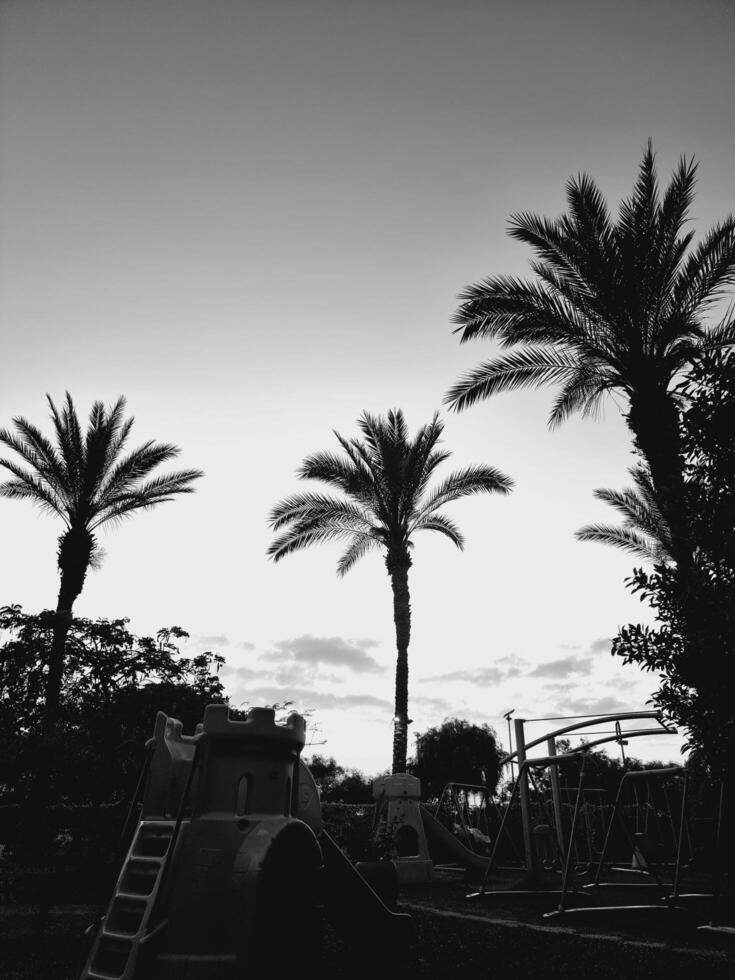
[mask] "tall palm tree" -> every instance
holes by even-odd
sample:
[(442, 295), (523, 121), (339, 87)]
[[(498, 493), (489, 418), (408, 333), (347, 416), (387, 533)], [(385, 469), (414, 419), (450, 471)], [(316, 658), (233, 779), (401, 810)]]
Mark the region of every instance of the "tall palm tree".
[(690, 250), (694, 232), (684, 230), (693, 197), (697, 165), (682, 158), (666, 191), (660, 195), (652, 145), (648, 143), (631, 196), (620, 204), (617, 221), (613, 221), (599, 189), (587, 174), (567, 181), (568, 213), (552, 221), (524, 211), (510, 216), (510, 236), (531, 246), (538, 258), (531, 265), (537, 281), (524, 281), (508, 276), (491, 277), (466, 288), (454, 318), (462, 343), (475, 338), (495, 339), (502, 348), (516, 348), (482, 364), (462, 377), (448, 393), (446, 401), (457, 411), (498, 392), (553, 383), (561, 385), (550, 415), (550, 426), (557, 425), (574, 411), (594, 412), (605, 392), (618, 391), (627, 398), (626, 421), (648, 466), (661, 510), (672, 536), (672, 551), (684, 580), (691, 562), (692, 546), (685, 512), (680, 441), (673, 383), (677, 375), (705, 349), (735, 342), (735, 321), (730, 313), (715, 327), (707, 328), (706, 317), (735, 277), (735, 220), (730, 216), (713, 228), (698, 246)]
[(410, 440), (402, 411), (389, 411), (385, 417), (364, 413), (357, 423), (364, 437), (348, 439), (334, 433), (345, 455), (322, 452), (307, 457), (297, 471), (301, 479), (314, 479), (342, 491), (343, 498), (311, 492), (292, 495), (275, 506), (269, 516), (269, 524), (278, 534), (268, 549), (268, 555), (277, 562), (290, 553), (319, 542), (344, 541), (348, 544), (337, 565), (338, 575), (344, 575), (368, 550), (381, 549), (392, 586), (397, 653), (393, 745), (393, 772), (406, 772), (408, 712), (408, 651), (411, 623), (410, 595), (408, 581), (414, 533), (425, 529), (441, 533), (462, 550), (464, 539), (454, 522), (439, 511), (445, 504), (468, 495), (484, 492), (509, 493), (513, 481), (494, 467), (477, 465), (453, 473), (430, 491), (429, 481), (437, 466), (452, 454), (437, 447), (444, 427), (437, 415)]
[(0, 485), (0, 497), (29, 500), (45, 511), (61, 518), (65, 527), (58, 539), (57, 561), (60, 578), (45, 699), (44, 733), (49, 738), (55, 730), (64, 670), (66, 638), (71, 624), (73, 605), (82, 591), (88, 569), (97, 565), (101, 557), (97, 536), (98, 529), (105, 524), (115, 524), (139, 510), (149, 509), (181, 494), (193, 492), (192, 482), (203, 475), (201, 471), (191, 469), (149, 479), (150, 472), (160, 464), (178, 456), (180, 451), (176, 446), (149, 441), (123, 456), (134, 418), (123, 419), (125, 400), (122, 396), (109, 410), (98, 400), (91, 408), (86, 435), (83, 431), (69, 392), (60, 410), (47, 394), (55, 434), (56, 446), (35, 425), (20, 416), (13, 419), (15, 432), (0, 429), (0, 442), (14, 451), (28, 468), (8, 459), (0, 459), (0, 465), (10, 472), (14, 478)]
[(671, 536), (658, 504), (649, 473), (645, 467), (637, 466), (630, 469), (635, 486), (621, 491), (596, 489), (593, 496), (615, 508), (624, 518), (622, 525), (617, 527), (605, 524), (589, 524), (574, 533), (579, 541), (592, 541), (612, 545), (656, 564), (672, 561)]

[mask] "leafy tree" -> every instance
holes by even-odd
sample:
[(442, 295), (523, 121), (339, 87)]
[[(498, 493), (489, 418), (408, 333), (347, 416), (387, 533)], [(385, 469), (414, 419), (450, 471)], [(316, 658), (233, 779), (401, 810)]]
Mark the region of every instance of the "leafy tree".
[(12, 499), (26, 499), (62, 519), (65, 529), (59, 537), (57, 559), (61, 582), (54, 621), (53, 639), (46, 696), (47, 725), (53, 723), (63, 679), (64, 645), (71, 621), (72, 607), (82, 590), (88, 569), (97, 565), (101, 557), (96, 532), (103, 524), (116, 523), (136, 512), (173, 499), (176, 495), (193, 492), (192, 482), (203, 475), (200, 470), (188, 470), (147, 479), (154, 468), (178, 455), (180, 450), (172, 445), (149, 441), (126, 455), (122, 456), (134, 419), (123, 419), (125, 399), (121, 397), (109, 410), (100, 402), (95, 402), (91, 409), (87, 431), (84, 435), (71, 397), (68, 392), (62, 410), (48, 397), (56, 439), (56, 446), (34, 425), (20, 416), (13, 420), (16, 431), (0, 430), (0, 441), (16, 452), (30, 468), (25, 469), (14, 461), (0, 458), (0, 464), (15, 477), (0, 486), (0, 496)]
[(411, 765), (411, 772), (421, 780), (423, 792), (427, 798), (438, 798), (447, 782), (456, 782), (486, 786), (491, 794), (495, 793), (501, 770), (500, 754), (495, 731), (486, 724), (475, 725), (459, 718), (446, 720), (439, 726), (431, 728), (417, 737), (415, 758)]
[[(57, 726), (60, 747), (50, 789), (53, 801), (77, 804), (112, 802), (125, 798), (134, 786), (143, 756), (143, 746), (152, 733), (157, 710), (181, 719), (190, 734), (201, 719), (206, 704), (226, 700), (218, 673), (224, 658), (208, 653), (190, 658), (181, 656), (178, 644), (189, 635), (179, 627), (159, 630), (155, 637), (136, 637), (128, 631), (126, 618), (117, 620), (73, 618), (68, 626), (66, 667), (59, 699)], [(42, 743), (44, 677), (53, 653), (54, 613), (27, 614), (17, 605), (0, 608), (0, 628), (8, 637), (0, 648), (0, 788), (13, 802), (23, 802), (31, 791)]]
[(531, 264), (537, 281), (524, 281), (508, 276), (494, 276), (465, 289), (455, 319), (462, 342), (483, 337), (513, 350), (484, 363), (461, 378), (449, 392), (446, 400), (457, 411), (498, 392), (553, 383), (562, 385), (550, 415), (550, 425), (557, 425), (575, 411), (593, 414), (605, 393), (616, 391), (627, 399), (625, 419), (649, 471), (660, 510), (671, 535), (671, 553), (679, 569), (679, 587), (690, 588), (693, 541), (684, 503), (682, 454), (676, 402), (672, 389), (680, 372), (708, 348), (734, 342), (735, 322), (730, 314), (715, 327), (707, 328), (706, 317), (735, 277), (735, 222), (731, 216), (712, 228), (699, 245), (690, 249), (694, 232), (684, 230), (693, 195), (697, 165), (682, 158), (667, 189), (660, 195), (652, 147), (649, 141), (631, 196), (620, 204), (617, 222), (612, 219), (598, 186), (585, 174), (567, 181), (568, 213), (552, 220), (524, 212), (510, 217), (510, 235), (532, 247), (538, 258)]
[[(622, 759), (609, 755), (607, 749), (599, 747), (587, 750), (584, 754), (585, 780), (584, 785), (586, 789), (601, 789), (605, 791), (605, 800), (609, 802), (615, 799), (621, 778), (626, 771), (642, 771), (648, 769), (657, 769), (676, 764), (672, 762), (664, 763), (659, 760), (643, 761), (628, 755), (624, 764)], [(561, 784), (571, 791), (577, 788), (582, 762), (581, 752), (576, 758), (562, 761), (558, 766)], [(571, 740), (560, 738), (557, 742), (557, 755), (571, 750)], [(587, 740), (582, 738), (580, 744), (584, 746)], [(548, 783), (547, 775), (544, 783)]]
[[(121, 396), (109, 410), (99, 400), (92, 405), (85, 435), (69, 392), (60, 410), (47, 395), (56, 439), (56, 446), (34, 424), (19, 416), (13, 420), (16, 432), (0, 429), (0, 442), (15, 452), (27, 467), (8, 459), (0, 459), (0, 463), (14, 478), (0, 485), (0, 497), (28, 500), (61, 519), (65, 527), (58, 540), (57, 561), (61, 582), (53, 622), (53, 637), (44, 692), (45, 708), (43, 727), (48, 747), (41, 760), (49, 759), (56, 726), (65, 667), (65, 646), (72, 620), (72, 608), (82, 590), (88, 569), (99, 564), (101, 557), (96, 531), (105, 524), (115, 524), (136, 512), (173, 499), (178, 495), (193, 492), (192, 482), (204, 474), (192, 469), (150, 478), (152, 470), (180, 454), (178, 447), (149, 441), (123, 456), (134, 419), (123, 417), (125, 399)], [(43, 763), (39, 775), (39, 795), (45, 795), (47, 776)]]
[(333, 757), (327, 757), (316, 754), (306, 762), (319, 788), (322, 802), (327, 803), (336, 803), (357, 804), (373, 802), (372, 789), (372, 780), (356, 769), (346, 769), (339, 765)]
[(343, 499), (316, 493), (296, 494), (281, 501), (270, 513), (269, 524), (278, 533), (267, 554), (276, 561), (295, 551), (320, 542), (347, 541), (348, 546), (337, 565), (338, 574), (343, 575), (369, 550), (382, 550), (392, 588), (397, 651), (394, 722), (393, 772), (406, 772), (408, 709), (408, 649), (410, 638), (411, 615), (408, 579), (414, 533), (425, 529), (441, 533), (461, 549), (465, 540), (452, 520), (440, 512), (444, 505), (467, 495), (485, 492), (508, 493), (513, 484), (509, 478), (491, 466), (470, 466), (451, 475), (429, 492), (429, 481), (437, 466), (451, 454), (437, 448), (444, 427), (437, 415), (410, 440), (403, 413), (398, 409), (381, 418), (365, 412), (357, 422), (365, 438), (348, 440), (335, 432), (344, 456), (322, 451), (306, 458), (298, 471), (299, 478), (318, 480), (343, 492)]
[(680, 569), (674, 564), (656, 564), (652, 570), (636, 569), (627, 584), (656, 612), (657, 624), (653, 627), (630, 625), (621, 629), (613, 644), (613, 653), (659, 675), (660, 685), (653, 701), (687, 730), (689, 747), (701, 749), (715, 773), (727, 772), (735, 753), (735, 714), (731, 694), (735, 681), (735, 447), (732, 436), (735, 429), (735, 352), (713, 352), (696, 364), (681, 389), (680, 437), (683, 449), (686, 501), (695, 551), (696, 590), (683, 591), (679, 583)]

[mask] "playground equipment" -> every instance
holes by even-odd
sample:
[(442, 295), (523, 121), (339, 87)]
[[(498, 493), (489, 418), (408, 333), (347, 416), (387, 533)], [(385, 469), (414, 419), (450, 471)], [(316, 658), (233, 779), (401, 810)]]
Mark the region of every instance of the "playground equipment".
[[(653, 887), (658, 889), (660, 901), (656, 904), (642, 903), (619, 905), (567, 908), (566, 903), (568, 880), (568, 867), (565, 871), (558, 910), (548, 913), (545, 917), (576, 914), (585, 916), (623, 914), (632, 912), (636, 914), (667, 911), (684, 911), (678, 903), (684, 834), (688, 772), (684, 767), (673, 766), (661, 769), (626, 772), (620, 782), (593, 882), (584, 887), (589, 890), (607, 888), (631, 890)], [(682, 782), (681, 803), (677, 830), (675, 827), (673, 841), (676, 858), (671, 866), (672, 872), (671, 892), (667, 894), (667, 888), (661, 876), (662, 865), (653, 858), (648, 845), (648, 829), (632, 831), (622, 816), (622, 803), (627, 785), (635, 786), (643, 782), (650, 787), (651, 781), (661, 781), (679, 778)], [(645, 882), (628, 880), (600, 881), (613, 829), (616, 823), (622, 830), (632, 857), (631, 867), (610, 867), (611, 872), (650, 879)], [(636, 806), (635, 816), (638, 827), (639, 810)], [(673, 816), (668, 806), (668, 817), (673, 821)]]
[[(494, 807), (488, 788), (484, 785), (450, 782), (445, 785), (434, 812), (434, 816), (441, 820), (442, 814), (447, 813), (452, 817), (454, 833), (461, 838), (469, 849), (480, 854), (487, 853), (491, 840), (491, 830), (488, 818), (488, 811)], [(471, 797), (476, 798), (473, 806), (470, 802)], [(479, 803), (475, 801), (479, 798)]]
[[(631, 738), (664, 734), (675, 734), (677, 729), (665, 723), (660, 713), (655, 711), (635, 712), (611, 713), (593, 716), (558, 716), (532, 721), (569, 721), (573, 722), (530, 741), (526, 741), (525, 727), (527, 720), (519, 718), (513, 720), (515, 735), (516, 749), (504, 758), (505, 765), (515, 763), (519, 766), (518, 776), (525, 869), (531, 877), (537, 876), (539, 871), (538, 850), (534, 847), (529, 778), (529, 766), (523, 771), (523, 762), (527, 759), (529, 750), (543, 744), (550, 759), (557, 755), (556, 739), (604, 724), (615, 724), (614, 732), (586, 743), (582, 748), (588, 750), (599, 745), (614, 742), (621, 744)], [(556, 842), (560, 852), (565, 851), (562, 810), (562, 799), (557, 766), (551, 765), (549, 772)], [(620, 723), (640, 720), (653, 720), (659, 726), (625, 731)]]
[(183, 735), (181, 723), (159, 712), (129, 823), (137, 824), (107, 911), (98, 928), (80, 980), (179, 980), (238, 980), (250, 970), (272, 972), (274, 951), (281, 949), (285, 936), (303, 964), (318, 965), (323, 910), (355, 940), (380, 937), (391, 948), (404, 944), (410, 932), (411, 917), (391, 912), (322, 828), (316, 785), (299, 757), (304, 744), (305, 719), (293, 713), (284, 724), (276, 724), (272, 708), (252, 708), (243, 720), (231, 718), (227, 705), (209, 705), (194, 735)]
[[(642, 711), (589, 716), (555, 717), (534, 721), (563, 721), (568, 723), (531, 741), (527, 741), (525, 730), (526, 719), (513, 719), (516, 749), (504, 758), (504, 763), (517, 765), (518, 773), (510, 799), (492, 847), (480, 890), (467, 898), (488, 898), (494, 895), (557, 893), (571, 888), (582, 897), (580, 876), (589, 871), (591, 852), (589, 817), (584, 810), (584, 759), (591, 748), (613, 741), (622, 744), (632, 737), (676, 732), (671, 726), (666, 725), (658, 712)], [(521, 887), (493, 891), (487, 887), (488, 876), (497, 865), (498, 846), (507, 832), (508, 822), (516, 797), (519, 801), (523, 842), (523, 862), (519, 869), (523, 874)], [(575, 797), (570, 829), (567, 834), (564, 820), (562, 792), (559, 777), (560, 762), (582, 758), (582, 769)], [(609, 726), (605, 732), (591, 731), (592, 735), (603, 735), (562, 754), (557, 753), (557, 737), (597, 728), (602, 725)], [(546, 801), (536, 786), (535, 772), (548, 771), (550, 800)], [(588, 861), (580, 866), (580, 828), (587, 833)], [(628, 723), (643, 720), (654, 720), (657, 726), (624, 730)], [(559, 888), (555, 879), (549, 888), (548, 873), (563, 870), (563, 886)], [(547, 754), (539, 759), (528, 756), (530, 750), (541, 745), (545, 746)], [(534, 822), (531, 793), (532, 787), (541, 812)]]
[[(483, 785), (450, 782), (444, 787), (433, 812), (422, 803), (420, 810), (422, 820), (432, 855), (435, 859), (435, 867), (445, 869), (458, 866), (473, 875), (484, 874), (488, 867), (488, 857), (499, 828), (503, 823), (503, 815), (499, 806), (493, 799), (487, 787)], [(522, 858), (512, 837), (507, 833), (512, 855), (522, 864)], [(451, 864), (437, 864), (436, 860), (451, 861)], [(469, 804), (470, 796), (475, 798), (474, 806)]]
[(405, 773), (401, 773), (377, 778), (373, 784), (373, 795), (375, 799), (374, 824), (374, 837), (388, 842), (400, 884), (431, 881), (432, 871), (420, 805), (421, 791), (420, 779)]
[[(478, 891), (468, 895), (467, 899), (484, 900), (495, 896), (522, 895), (538, 895), (544, 893), (555, 894), (559, 892), (558, 888), (543, 888), (538, 870), (545, 856), (541, 851), (549, 841), (544, 840), (544, 846), (538, 843), (539, 837), (537, 833), (532, 859), (528, 862), (527, 867), (536, 869), (533, 876), (527, 876), (526, 882), (530, 887), (497, 890), (487, 889), (488, 877), (496, 865), (495, 861), (499, 843), (502, 838), (515, 797), (523, 792), (524, 784), (527, 788), (530, 775), (535, 769), (546, 769), (556, 773), (556, 768), (564, 761), (581, 758), (581, 768), (568, 847), (564, 848), (564, 838), (560, 835), (551, 835), (552, 841), (557, 847), (558, 862), (564, 867), (564, 880), (567, 885), (574, 877), (573, 861), (573, 842), (575, 837), (583, 791), (586, 755), (578, 751), (533, 759), (525, 759), (519, 763), (517, 779), (488, 859), (484, 875)], [(549, 868), (553, 862), (548, 859), (542, 863)]]

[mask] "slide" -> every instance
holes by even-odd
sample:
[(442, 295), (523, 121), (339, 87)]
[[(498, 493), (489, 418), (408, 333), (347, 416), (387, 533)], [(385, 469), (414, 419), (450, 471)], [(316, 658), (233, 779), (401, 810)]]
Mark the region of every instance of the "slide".
[(430, 845), (432, 841), (444, 852), (450, 855), (455, 862), (466, 869), (483, 873), (487, 870), (489, 862), (487, 858), (477, 854), (465, 845), (453, 834), (440, 823), (422, 803), (419, 808), (425, 833)]
[(376, 944), (387, 944), (397, 949), (407, 946), (412, 937), (412, 920), (409, 914), (392, 912), (341, 850), (334, 840), (324, 829), (320, 831), (318, 839), (323, 855), (325, 870), (325, 908), (328, 918), (336, 928), (349, 936), (353, 941), (370, 946)]

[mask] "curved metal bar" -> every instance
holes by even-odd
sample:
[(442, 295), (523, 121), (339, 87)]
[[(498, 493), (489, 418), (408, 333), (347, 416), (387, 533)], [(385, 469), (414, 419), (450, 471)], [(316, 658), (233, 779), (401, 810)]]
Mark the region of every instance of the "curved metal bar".
[[(619, 741), (619, 736), (615, 735), (602, 738), (585, 743), (570, 751), (581, 753), (587, 750), (602, 744)], [(666, 734), (658, 729), (647, 729), (635, 730), (622, 734), (625, 739), (650, 735), (657, 735)]]
[[(556, 738), (567, 733), (605, 723), (610, 723), (611, 715), (595, 716), (587, 721), (575, 723), (547, 733), (536, 739), (525, 744), (526, 751), (552, 738)], [(660, 712), (654, 711), (641, 711), (637, 712), (625, 712), (613, 717), (620, 721), (632, 720), (653, 719), (657, 720), (662, 728), (661, 733), (654, 729), (653, 734), (660, 734), (664, 733), (675, 734), (677, 730), (671, 726), (667, 726), (661, 716)], [(503, 758), (502, 763), (506, 764), (516, 758), (518, 753), (517, 749)]]

